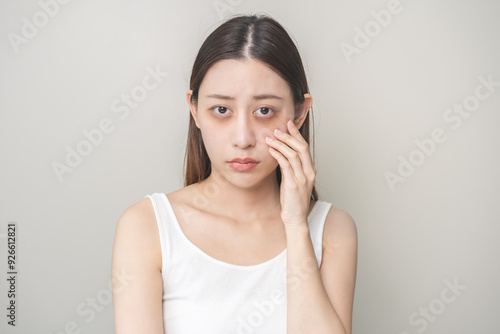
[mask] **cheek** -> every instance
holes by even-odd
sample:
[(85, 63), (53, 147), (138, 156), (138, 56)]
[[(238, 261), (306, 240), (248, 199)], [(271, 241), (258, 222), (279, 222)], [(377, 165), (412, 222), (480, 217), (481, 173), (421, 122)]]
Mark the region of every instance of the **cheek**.
[(264, 144), (267, 148), (268, 146), (268, 145), (265, 138), (267, 137), (274, 138), (273, 131), (274, 133), (274, 127), (263, 127), (259, 132), (257, 135), (257, 140), (259, 144)]
[(286, 124), (288, 120), (282, 119), (284, 120), (279, 119), (281, 120), (276, 121), (271, 124), (269, 124), (262, 128), (260, 131), (259, 141), (266, 143), (265, 138), (267, 136), (272, 138), (276, 140), (277, 139), (274, 133), (274, 130), (277, 129), (281, 130), (284, 133), (288, 133), (288, 129)]
[(289, 133), (286, 124), (287, 120), (280, 120), (278, 121), (272, 123), (274, 124), (269, 124), (260, 128), (257, 134), (256, 133), (257, 139), (257, 145), (261, 145), (267, 153), (270, 159), (274, 162), (276, 162), (275, 158), (269, 152), (269, 147), (271, 147), (265, 140), (266, 136), (275, 139), (273, 140), (278, 140), (274, 134), (274, 129), (278, 129), (285, 133)]
[(201, 132), (202, 140), (208, 155), (211, 157), (219, 155), (221, 151), (220, 148), (223, 147), (224, 143), (227, 142), (226, 134), (215, 127), (202, 127)]

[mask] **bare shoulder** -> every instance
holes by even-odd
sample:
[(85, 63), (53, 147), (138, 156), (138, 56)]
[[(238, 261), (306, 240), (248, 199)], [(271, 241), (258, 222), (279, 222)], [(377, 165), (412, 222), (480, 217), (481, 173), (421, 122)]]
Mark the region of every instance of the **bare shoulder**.
[(336, 207), (332, 205), (326, 218), (323, 237), (327, 245), (330, 244), (334, 246), (347, 243), (353, 243), (357, 244), (357, 227), (355, 222), (351, 215), (346, 211), (340, 208)]
[(116, 226), (114, 246), (114, 253), (118, 252), (122, 254), (124, 259), (131, 257), (146, 256), (153, 261), (148, 264), (161, 268), (161, 249), (159, 235), (153, 206), (150, 198), (145, 198), (131, 205), (123, 212), (119, 218)]
[(154, 229), (151, 227), (156, 227), (156, 219), (152, 203), (149, 198), (145, 198), (129, 206), (121, 215), (118, 220), (117, 229), (130, 229), (134, 230), (138, 232), (142, 230), (145, 232)]
[(112, 264), (112, 281), (113, 303), (116, 333), (163, 333), (162, 294), (163, 285), (161, 267), (161, 246), (153, 206), (150, 199), (147, 197), (129, 206), (118, 219), (113, 247)]
[(325, 289), (332, 304), (341, 320), (346, 332), (350, 334), (352, 331), (352, 316), (357, 267), (357, 228), (353, 218), (348, 212), (332, 205), (326, 218), (325, 223), (323, 237), (323, 257), (320, 269), (321, 276)]

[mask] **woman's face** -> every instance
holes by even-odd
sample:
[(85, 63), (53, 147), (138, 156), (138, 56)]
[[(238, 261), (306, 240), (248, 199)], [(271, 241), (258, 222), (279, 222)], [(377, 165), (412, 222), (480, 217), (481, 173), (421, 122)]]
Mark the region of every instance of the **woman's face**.
[[(292, 93), (286, 81), (262, 62), (254, 60), (239, 60), (229, 59), (218, 61), (208, 70), (200, 86), (197, 105), (190, 104), (192, 90), (188, 92), (187, 97), (196, 125), (200, 129), (205, 147), (212, 164), (212, 171), (217, 171), (234, 182), (241, 182), (241, 186), (250, 186), (255, 183), (261, 181), (272, 173), (279, 164), (270, 154), (265, 139), (266, 135), (275, 139), (273, 131), (277, 128), (288, 134), (286, 123), (289, 119), (294, 120), (295, 116)], [(236, 158), (251, 158), (258, 162), (253, 168), (245, 171), (234, 169), (235, 165), (228, 163)], [(303, 117), (295, 122), (299, 129), (305, 117), (305, 112)]]

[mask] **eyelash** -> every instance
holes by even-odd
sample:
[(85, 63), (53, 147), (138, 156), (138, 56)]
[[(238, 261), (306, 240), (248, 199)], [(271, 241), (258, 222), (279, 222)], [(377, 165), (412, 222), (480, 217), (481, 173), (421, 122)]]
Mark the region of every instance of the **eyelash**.
[[(263, 115), (264, 117), (277, 112), (276, 111), (276, 110), (272, 108), (268, 107), (261, 107), (256, 110), (264, 109), (268, 109), (269, 110), (268, 114)], [(222, 106), (218, 105), (220, 106), (216, 106), (210, 109), (213, 110), (214, 110), (217, 115), (225, 115), (225, 113), (223, 114), (221, 114), (216, 111), (218, 107), (219, 108), (226, 108), (224, 109), (229, 110), (229, 108), (227, 107)]]

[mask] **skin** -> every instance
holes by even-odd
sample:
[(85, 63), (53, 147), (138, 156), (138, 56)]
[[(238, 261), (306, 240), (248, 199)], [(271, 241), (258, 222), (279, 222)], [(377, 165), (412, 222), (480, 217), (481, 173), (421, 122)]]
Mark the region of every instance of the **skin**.
[[(285, 81), (272, 70), (260, 62), (254, 60), (242, 61), (232, 59), (220, 61), (212, 66), (207, 73), (199, 89), (198, 104), (191, 104), (192, 91), (187, 92), (187, 98), (190, 109), (197, 126), (201, 131), (205, 146), (212, 163), (212, 174), (201, 185), (201, 191), (213, 186), (216, 180), (225, 180), (224, 196), (216, 196), (210, 200), (210, 206), (217, 212), (222, 212), (238, 222), (257, 225), (268, 224), (262, 220), (263, 213), (270, 212), (275, 216), (276, 209), (280, 207), (279, 187), (274, 172), (278, 163), (265, 140), (266, 137), (274, 137), (274, 128), (288, 133), (286, 121), (293, 119), (300, 128), (312, 103), (312, 97), (305, 93), (305, 102), (298, 116), (294, 117), (295, 109), (291, 91)], [(238, 172), (231, 169), (226, 162), (238, 157), (250, 157), (260, 162), (256, 168), (248, 172)], [(268, 98), (260, 100), (254, 99), (257, 95), (273, 94), (281, 99)], [(302, 215), (307, 214), (310, 203), (308, 201), (300, 207)], [(233, 99), (209, 97), (217, 94), (228, 96)], [(227, 198), (231, 198), (231, 206), (227, 206)], [(254, 210), (257, 206), (261, 210)]]
[[(304, 264), (315, 259), (307, 225), (307, 218), (314, 204), (309, 198), (316, 174), (307, 143), (298, 132), (312, 104), (312, 97), (306, 93), (304, 105), (294, 106), (290, 87), (277, 73), (258, 60), (220, 60), (209, 69), (200, 87), (197, 103), (191, 103), (192, 90), (187, 92), (186, 98), (196, 125), (200, 129), (212, 166), (212, 174), (203, 181), (167, 194), (183, 232), (193, 243), (209, 255), (222, 261), (239, 265), (251, 265), (261, 263), (275, 257), (287, 246), (289, 268), (303, 268)], [(301, 289), (288, 290), (288, 333), (351, 333), (352, 311), (357, 255), (357, 233), (355, 223), (348, 213), (332, 206), (326, 218), (323, 239), (323, 258), (321, 267), (301, 275)], [(116, 334), (141, 332), (163, 333), (161, 295), (162, 288), (160, 243), (153, 209), (150, 200), (146, 198), (126, 209), (119, 219), (115, 236), (112, 267), (114, 272), (126, 271), (132, 279), (126, 284), (113, 280), (113, 291)], [(259, 162), (253, 170), (243, 172), (231, 169), (227, 162), (238, 157), (251, 157)], [(274, 171), (279, 165), (283, 176), (280, 190)], [(273, 95), (280, 98), (263, 97), (263, 95)], [(275, 129), (281, 130), (282, 134), (275, 133)], [(265, 141), (268, 136), (274, 141)]]

